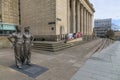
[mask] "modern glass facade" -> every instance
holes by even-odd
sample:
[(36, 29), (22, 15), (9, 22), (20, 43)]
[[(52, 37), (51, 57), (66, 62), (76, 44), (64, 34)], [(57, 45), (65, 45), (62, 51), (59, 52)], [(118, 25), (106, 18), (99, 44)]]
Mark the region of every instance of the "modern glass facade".
[(15, 25), (6, 24), (2, 24), (1, 22), (0, 27), (0, 35), (8, 35), (16, 31), (16, 29)]
[(94, 22), (94, 27), (95, 25), (94, 29), (98, 37), (105, 37), (107, 31), (112, 29), (112, 19), (111, 18), (109, 19), (96, 19)]
[(95, 27), (104, 27), (111, 28), (112, 23), (112, 19), (111, 18), (109, 19), (96, 19), (94, 23), (95, 25)]

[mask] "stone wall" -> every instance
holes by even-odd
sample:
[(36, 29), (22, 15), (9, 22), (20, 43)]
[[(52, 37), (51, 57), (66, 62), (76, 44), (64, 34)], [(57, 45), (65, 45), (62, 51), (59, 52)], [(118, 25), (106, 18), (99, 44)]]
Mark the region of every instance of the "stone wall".
[(19, 25), (19, 13), (18, 4), (18, 0), (1, 0), (1, 4), (0, 2), (2, 10), (1, 13), (2, 11), (2, 22), (4, 23), (8, 23), (16, 25)]
[(63, 34), (67, 34), (68, 30), (67, 32), (68, 27), (67, 29), (68, 25), (67, 26), (68, 22), (68, 9), (67, 0), (56, 0), (56, 34), (58, 35)]
[(56, 14), (55, 9), (56, 1), (54, 0), (19, 0), (21, 1), (20, 5), (21, 3), (21, 19), (22, 27), (24, 28), (26, 26), (30, 26), (31, 30), (31, 33), (32, 31), (33, 35), (38, 36), (42, 35), (41, 36), (51, 35), (55, 35), (56, 31), (54, 30), (56, 30), (55, 25), (56, 24), (55, 15)]
[(12, 47), (12, 45), (7, 38), (7, 37), (0, 36), (0, 48), (7, 48)]
[(62, 40), (63, 36), (68, 33), (73, 33), (82, 32), (84, 36), (85, 35), (92, 35), (92, 23), (94, 10), (92, 6), (89, 2), (89, 0), (20, 0), (21, 8), (21, 14), (22, 28), (24, 28), (26, 26), (30, 26), (32, 32), (34, 36), (42, 40), (56, 40), (54, 41)]
[(1, 11), (2, 13), (1, 6), (1, 0), (0, 1), (0, 23), (2, 19), (2, 14)]

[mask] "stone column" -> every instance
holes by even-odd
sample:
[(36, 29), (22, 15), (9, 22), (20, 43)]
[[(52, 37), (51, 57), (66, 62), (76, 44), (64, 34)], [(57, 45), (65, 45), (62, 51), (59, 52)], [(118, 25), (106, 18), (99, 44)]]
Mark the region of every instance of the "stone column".
[(86, 35), (86, 12), (85, 7), (83, 13), (84, 11), (84, 23), (83, 21), (84, 25), (83, 27), (84, 31), (84, 35)]
[(91, 27), (90, 24), (91, 26), (90, 22), (91, 24), (90, 14), (89, 12), (89, 35), (91, 35)]
[(84, 21), (85, 23), (84, 19), (85, 21), (85, 17), (84, 13), (85, 15), (84, 6), (83, 8), (83, 35), (85, 35), (85, 30), (84, 25), (85, 27)]
[(80, 7), (81, 5), (80, 10), (81, 14), (80, 15), (81, 21), (80, 19), (81, 29), (81, 33), (84, 34), (83, 23), (84, 18), (82, 17), (84, 16), (83, 13), (84, 15), (83, 10), (83, 5), (81, 3)]
[(93, 31), (93, 17), (95, 16), (91, 15), (91, 35)]
[(80, 6), (80, 11), (79, 9), (80, 13), (80, 32), (82, 32), (81, 23), (81, 13), (82, 15), (81, 11), (81, 2), (78, 4), (80, 4), (79, 8)]
[(86, 11), (86, 36), (87, 34), (87, 9)]
[(86, 9), (86, 35), (88, 35), (88, 11)]
[(73, 0), (73, 33), (77, 32), (76, 31), (76, 0)]
[(69, 8), (70, 12), (70, 33), (74, 32), (73, 31), (73, 0), (70, 0), (70, 5), (69, 6), (70, 10)]
[(90, 20), (89, 18), (90, 22), (89, 24), (90, 30), (90, 35), (91, 33), (91, 13), (90, 16)]
[(81, 2), (77, 1), (77, 30), (76, 28), (77, 32), (80, 32), (80, 3)]
[(70, 9), (71, 5), (71, 0), (67, 0), (67, 14), (68, 16), (67, 21), (68, 19), (67, 25), (68, 23), (67, 28), (67, 33), (70, 33), (71, 21), (71, 7)]
[(92, 15), (90, 13), (90, 33), (92, 36), (93, 28), (92, 29), (93, 20)]
[(74, 33), (76, 29), (76, 13), (75, 6), (76, 8), (75, 4), (76, 4), (75, 0), (70, 0), (70, 33)]
[(89, 25), (90, 21), (89, 12), (88, 13), (88, 35), (90, 35), (90, 23)]
[(87, 35), (89, 35), (89, 12), (87, 12)]

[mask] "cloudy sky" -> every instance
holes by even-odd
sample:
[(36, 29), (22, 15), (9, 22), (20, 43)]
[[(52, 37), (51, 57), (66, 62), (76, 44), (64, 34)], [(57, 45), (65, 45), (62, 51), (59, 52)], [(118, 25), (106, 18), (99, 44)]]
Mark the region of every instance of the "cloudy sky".
[(115, 0), (117, 1), (113, 0), (90, 0), (91, 3), (93, 3), (96, 13), (95, 11), (95, 18), (107, 18), (120, 19), (120, 0)]
[(119, 29), (120, 29), (120, 0), (115, 0), (117, 1), (113, 0), (90, 0), (91, 4), (92, 2), (94, 6), (96, 13), (95, 11), (94, 18), (97, 19), (111, 18), (113, 19), (113, 24), (117, 25), (119, 26), (114, 26), (114, 28)]

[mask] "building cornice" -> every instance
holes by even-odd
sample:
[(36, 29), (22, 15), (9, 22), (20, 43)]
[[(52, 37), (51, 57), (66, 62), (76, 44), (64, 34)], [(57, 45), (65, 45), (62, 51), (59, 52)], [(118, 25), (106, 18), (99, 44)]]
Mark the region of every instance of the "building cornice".
[(95, 10), (92, 3), (91, 4), (89, 0), (84, 0), (92, 10), (94, 13), (95, 11)]

